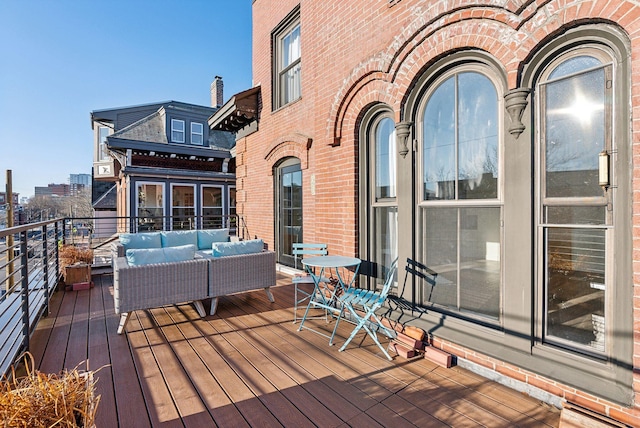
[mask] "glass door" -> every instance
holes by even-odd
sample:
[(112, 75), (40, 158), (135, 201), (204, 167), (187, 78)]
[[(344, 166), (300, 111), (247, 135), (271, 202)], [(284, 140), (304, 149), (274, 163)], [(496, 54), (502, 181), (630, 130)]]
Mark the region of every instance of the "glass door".
[(538, 235), (540, 267), (539, 274), (542, 280), (542, 338), (545, 343), (591, 354), (602, 354), (606, 352), (608, 319), (612, 315), (606, 311), (612, 285), (608, 275), (611, 258), (608, 254), (613, 234), (613, 207), (609, 155), (612, 151), (611, 142), (611, 84), (611, 65), (606, 65), (596, 56), (582, 55), (564, 59), (551, 68), (540, 86), (541, 137), (539, 177), (540, 181), (540, 206)]
[(302, 173), (300, 169), (300, 165), (298, 159), (291, 159), (283, 163), (277, 170), (277, 211), (276, 215), (277, 223), (276, 237), (278, 262), (285, 265), (291, 266), (295, 265), (292, 253), (292, 244), (295, 242), (303, 242), (303, 233), (302, 229), (303, 223), (302, 194)]

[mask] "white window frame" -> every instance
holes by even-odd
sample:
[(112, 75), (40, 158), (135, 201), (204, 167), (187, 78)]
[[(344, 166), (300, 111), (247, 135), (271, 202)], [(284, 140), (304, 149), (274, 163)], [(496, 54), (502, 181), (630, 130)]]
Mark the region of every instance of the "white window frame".
[(164, 229), (166, 216), (165, 207), (165, 200), (166, 187), (164, 182), (144, 181), (139, 181), (135, 183), (135, 209), (134, 214), (137, 218), (137, 228), (141, 227), (140, 226), (139, 221), (141, 217), (139, 211), (140, 210), (138, 194), (141, 186), (152, 185), (160, 187), (162, 191), (159, 206), (153, 207), (155, 209), (160, 209), (162, 218), (162, 230)]
[[(111, 156), (108, 154), (106, 137), (112, 134), (112, 128), (105, 126), (99, 126), (98, 131), (98, 137), (99, 141), (98, 146), (98, 161), (107, 161), (111, 160)], [(102, 136), (102, 130), (106, 130), (106, 135)]]
[[(298, 45), (301, 45), (302, 36), (301, 29), (300, 10), (298, 5), (272, 32), (272, 42), (273, 56), (272, 60), (273, 74), (273, 87), (272, 110), (276, 110), (300, 99), (302, 95), (301, 66), (302, 50), (299, 46), (300, 53), (298, 57), (287, 65), (283, 65), (284, 45), (284, 39), (288, 36), (293, 33), (295, 29), (299, 29), (300, 33)], [(285, 86), (282, 82), (283, 77), (289, 72), (297, 70), (298, 74), (297, 79), (297, 93), (290, 94), (290, 98), (285, 98)]]
[[(174, 228), (174, 215), (173, 211), (175, 208), (182, 209), (188, 209), (192, 207), (194, 220), (191, 224), (191, 228), (194, 229), (196, 228), (195, 218), (198, 211), (197, 210), (196, 185), (192, 183), (170, 183), (170, 205), (169, 203), (170, 215), (169, 224), (172, 231)], [(173, 191), (175, 187), (189, 187), (193, 189), (193, 205), (182, 205), (178, 206), (174, 205)]]
[[(196, 122), (191, 122), (190, 125), (191, 132), (191, 136), (190, 138), (191, 144), (199, 145), (203, 145), (204, 143), (204, 128), (202, 123)], [(195, 141), (194, 142), (194, 137), (199, 137), (199, 142)], [(199, 125), (199, 131), (195, 130), (194, 131), (194, 126), (198, 127)]]
[[(176, 143), (185, 143), (185, 121), (178, 119), (171, 119), (171, 142)], [(177, 124), (181, 124), (181, 129), (176, 129), (178, 128)], [(182, 139), (177, 138), (181, 133)]]
[[(224, 217), (226, 212), (225, 201), (226, 196), (224, 186), (220, 185), (206, 184), (208, 185), (202, 185), (200, 189), (200, 207), (199, 211), (202, 224), (202, 228), (205, 228), (205, 215), (204, 210), (208, 208), (221, 208), (221, 225), (223, 228), (225, 224)], [(213, 188), (220, 189), (221, 199), (221, 206), (215, 206), (205, 205), (205, 200), (204, 195), (205, 189), (209, 188)]]

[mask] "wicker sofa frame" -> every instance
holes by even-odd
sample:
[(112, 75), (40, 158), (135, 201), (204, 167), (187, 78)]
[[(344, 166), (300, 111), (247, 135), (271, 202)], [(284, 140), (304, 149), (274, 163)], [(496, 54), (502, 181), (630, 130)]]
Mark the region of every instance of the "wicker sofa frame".
[[(276, 283), (275, 252), (266, 250), (259, 253), (212, 258), (199, 255), (193, 260), (137, 266), (129, 266), (126, 257), (114, 257), (114, 296), (115, 312), (121, 316), (117, 334), (122, 334), (132, 311), (188, 302), (192, 302), (201, 317), (207, 316), (202, 301), (211, 299), (210, 315), (214, 315), (217, 309), (219, 297), (226, 295), (255, 290), (263, 288), (269, 300), (275, 302), (270, 289)], [(121, 245), (117, 244), (114, 255), (125, 253), (120, 249)]]

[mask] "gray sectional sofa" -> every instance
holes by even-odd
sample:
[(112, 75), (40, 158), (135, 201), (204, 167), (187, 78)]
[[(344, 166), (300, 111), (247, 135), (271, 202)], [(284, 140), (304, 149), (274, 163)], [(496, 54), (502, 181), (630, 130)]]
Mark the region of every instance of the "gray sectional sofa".
[(275, 285), (276, 277), (275, 252), (264, 250), (263, 240), (229, 242), (229, 229), (178, 231), (121, 234), (113, 249), (114, 287), (115, 312), (121, 316), (117, 334), (122, 334), (132, 311), (192, 301), (200, 316), (206, 315), (202, 301), (211, 299), (211, 315), (215, 314), (220, 296), (264, 288), (270, 301), (275, 301), (268, 287)]

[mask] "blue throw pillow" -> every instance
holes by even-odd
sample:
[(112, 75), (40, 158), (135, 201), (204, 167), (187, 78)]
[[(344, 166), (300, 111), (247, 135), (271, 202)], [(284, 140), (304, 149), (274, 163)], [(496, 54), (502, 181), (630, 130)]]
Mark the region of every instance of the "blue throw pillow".
[(228, 242), (230, 239), (229, 233), (229, 229), (228, 228), (224, 229), (216, 229), (198, 230), (197, 232), (198, 250), (205, 250), (211, 248), (214, 242)]
[(197, 230), (189, 230), (187, 231), (169, 231), (161, 232), (162, 247), (170, 247), (186, 245), (191, 244), (195, 246), (198, 244), (197, 237)]
[(227, 256), (249, 254), (263, 252), (264, 244), (262, 239), (257, 239), (255, 240), (239, 241), (235, 242), (213, 243), (212, 246), (212, 257), (222, 257)]
[(148, 248), (146, 249), (128, 249), (125, 254), (128, 264), (132, 266), (138, 266), (151, 264), (164, 263), (165, 259), (164, 248)]
[(166, 262), (178, 262), (190, 260), (194, 260), (195, 256), (196, 249), (195, 245), (190, 244), (186, 245), (167, 247), (163, 248)]
[(132, 249), (159, 248), (162, 246), (160, 232), (151, 232), (149, 233), (126, 233), (120, 234), (119, 239), (125, 250)]

